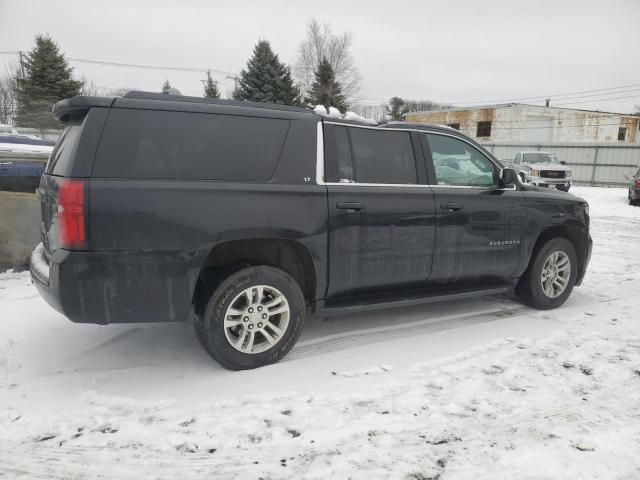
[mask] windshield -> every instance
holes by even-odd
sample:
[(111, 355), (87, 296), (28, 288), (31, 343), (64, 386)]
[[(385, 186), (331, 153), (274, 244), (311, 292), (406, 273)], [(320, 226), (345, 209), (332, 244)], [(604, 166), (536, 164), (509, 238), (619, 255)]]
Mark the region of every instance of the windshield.
[(529, 153), (523, 154), (523, 163), (536, 164), (560, 164), (560, 162), (554, 154), (545, 153), (541, 153), (535, 152), (537, 153)]

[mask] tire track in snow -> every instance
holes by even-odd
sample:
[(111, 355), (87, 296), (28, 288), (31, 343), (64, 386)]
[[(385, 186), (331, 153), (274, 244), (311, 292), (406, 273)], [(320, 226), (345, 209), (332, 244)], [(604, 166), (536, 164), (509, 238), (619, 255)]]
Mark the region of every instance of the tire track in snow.
[(460, 316), (449, 316), (443, 317), (439, 320), (426, 319), (399, 325), (360, 330), (330, 336), (298, 343), (287, 357), (280, 361), (289, 361), (316, 355), (387, 341), (411, 337), (417, 335), (431, 334), (494, 321), (517, 316), (539, 312), (528, 307), (517, 307), (511, 309), (503, 308), (481, 313), (476, 313)]

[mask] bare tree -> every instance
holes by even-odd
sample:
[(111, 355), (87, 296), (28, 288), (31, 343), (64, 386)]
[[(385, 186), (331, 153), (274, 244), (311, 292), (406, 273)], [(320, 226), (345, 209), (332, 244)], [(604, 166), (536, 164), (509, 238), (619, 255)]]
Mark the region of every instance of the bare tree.
[(124, 87), (118, 87), (120, 88), (115, 88), (107, 89), (104, 93), (105, 96), (123, 96), (129, 92), (135, 90), (136, 90), (136, 88)]
[(3, 77), (0, 77), (0, 124), (15, 124), (15, 117), (17, 106), (17, 102), (16, 91), (17, 87), (16, 82), (19, 66), (17, 63), (12, 63), (5, 66), (5, 73)]
[(448, 109), (453, 107), (453, 105), (435, 102), (430, 100), (404, 100), (405, 106), (404, 113), (418, 112), (420, 111), (443, 110)]
[(328, 24), (320, 22), (314, 18), (309, 22), (306, 39), (299, 46), (298, 58), (294, 67), (294, 75), (301, 85), (301, 89), (305, 92), (309, 91), (315, 79), (315, 75), (324, 57), (328, 60), (335, 73), (336, 79), (342, 86), (342, 92), (348, 101), (360, 91), (361, 80), (358, 70), (351, 55), (352, 37), (351, 32), (345, 32), (339, 35), (334, 34)]
[(0, 124), (6, 124), (13, 125), (15, 116), (16, 105), (15, 84), (15, 79), (11, 76), (6, 76), (0, 79)]
[(378, 122), (382, 122), (388, 119), (386, 112), (386, 106), (383, 104), (377, 105), (373, 104), (359, 103), (353, 103), (349, 106), (349, 110), (353, 112), (362, 117)]
[(101, 88), (96, 84), (94, 80), (87, 80), (84, 74), (81, 78), (83, 85), (80, 92), (80, 95), (87, 96), (99, 96), (101, 93)]
[(90, 96), (123, 96), (130, 91), (136, 89), (132, 88), (124, 87), (112, 88), (108, 87), (100, 86), (93, 80), (88, 80), (82, 75), (82, 80), (84, 83), (83, 87), (81, 91), (81, 95)]

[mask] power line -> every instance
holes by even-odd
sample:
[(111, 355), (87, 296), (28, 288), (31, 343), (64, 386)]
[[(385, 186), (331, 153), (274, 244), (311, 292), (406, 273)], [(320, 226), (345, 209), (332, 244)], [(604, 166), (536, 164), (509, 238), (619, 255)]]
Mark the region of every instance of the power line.
[[(519, 101), (543, 101), (548, 98), (559, 100), (564, 103), (555, 103), (554, 106), (596, 102), (630, 98), (634, 98), (638, 96), (621, 96), (573, 102), (563, 102), (565, 100), (595, 97), (640, 91), (640, 84), (631, 84), (619, 86), (571, 92), (530, 97), (523, 97), (507, 99), (457, 102), (434, 102), (439, 103), (458, 105), (475, 105), (499, 103), (511, 103)], [(236, 77), (238, 73), (203, 67), (184, 67), (137, 64), (69, 57), (68, 60), (73, 62), (121, 68), (134, 68), (152, 70), (175, 71), (203, 73), (210, 71), (222, 75)], [(378, 106), (381, 102), (386, 104), (387, 100), (379, 97), (361, 96), (357, 95), (352, 97), (355, 100), (368, 100), (375, 103), (368, 104)], [(21, 51), (0, 51), (4, 55), (19, 55)]]
[(139, 64), (134, 64), (86, 59), (68, 57), (68, 60), (79, 63), (93, 64), (114, 67), (133, 68), (154, 70), (177, 71), (190, 72), (205, 73), (209, 71), (222, 75), (238, 75), (237, 73), (219, 70), (206, 67), (185, 67), (163, 66)]
[[(177, 71), (203, 73), (210, 71), (222, 75), (230, 75), (235, 76), (239, 75), (238, 73), (214, 69), (207, 67), (186, 67), (166, 66), (142, 64), (137, 64), (117, 62), (70, 57), (65, 57), (70, 61), (78, 63), (92, 64), (115, 67), (126, 68), (133, 68), (154, 70)], [(20, 54), (20, 51), (0, 51), (0, 54), (9, 55), (16, 55)]]
[[(586, 94), (596, 92), (607, 92), (593, 95), (596, 96), (617, 93), (621, 92), (613, 92), (610, 90), (617, 90), (636, 87), (640, 87), (640, 84), (629, 84), (620, 86), (596, 89), (570, 92), (559, 94), (553, 94), (531, 97), (524, 97), (508, 99), (492, 100), (477, 102), (447, 102), (450, 103), (454, 103), (460, 105), (486, 103), (498, 103), (503, 102), (508, 103), (516, 101), (533, 101), (538, 100), (543, 101), (548, 98), (550, 99), (565, 100), (569, 98), (557, 98), (560, 97), (566, 97), (570, 95), (576, 95), (580, 97), (592, 96), (590, 95), (579, 95), (582, 94)], [(568, 97), (571, 98), (578, 98), (576, 97)]]
[[(597, 102), (613, 100), (631, 98), (636, 98), (640, 97), (640, 95), (631, 95), (629, 96), (623, 96), (606, 98), (602, 99), (590, 100), (571, 102), (556, 104), (557, 105), (569, 105), (582, 103), (586, 103)], [(624, 93), (622, 92), (617, 92), (620, 93)]]

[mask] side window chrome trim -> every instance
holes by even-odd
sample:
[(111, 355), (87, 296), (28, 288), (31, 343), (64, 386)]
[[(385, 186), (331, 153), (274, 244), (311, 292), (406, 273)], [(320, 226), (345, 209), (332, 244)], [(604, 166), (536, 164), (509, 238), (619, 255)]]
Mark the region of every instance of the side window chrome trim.
[(344, 182), (325, 182), (324, 185), (335, 186), (351, 186), (374, 187), (390, 187), (413, 188), (429, 188), (431, 185), (421, 184), (395, 184), (373, 183)]
[(327, 124), (354, 128), (358, 128), (388, 131), (396, 131), (415, 132), (423, 134), (431, 134), (445, 136), (460, 140), (466, 143), (475, 149), (494, 165), (498, 170), (498, 176), (501, 177), (503, 168), (483, 152), (477, 148), (474, 144), (462, 137), (442, 132), (429, 131), (412, 128), (383, 128), (379, 126), (365, 126), (339, 122), (327, 121), (318, 121), (317, 148), (316, 179), (317, 185), (322, 185), (379, 186), (384, 186), (407, 187), (411, 188), (418, 187), (455, 188), (468, 188), (494, 190), (515, 190), (515, 187), (507, 189), (469, 186), (452, 186), (432, 184), (366, 184), (354, 182), (345, 183), (333, 182), (328, 183), (324, 181), (324, 154), (323, 131), (323, 123)]
[(516, 190), (516, 186), (508, 188), (500, 187), (482, 187), (478, 186), (456, 185), (441, 185), (428, 185), (432, 188), (443, 188), (466, 189), (472, 189), (492, 191), (499, 191)]
[(324, 178), (324, 143), (323, 126), (323, 122), (319, 121), (317, 124), (317, 147), (316, 170), (316, 181), (317, 185), (326, 185)]

